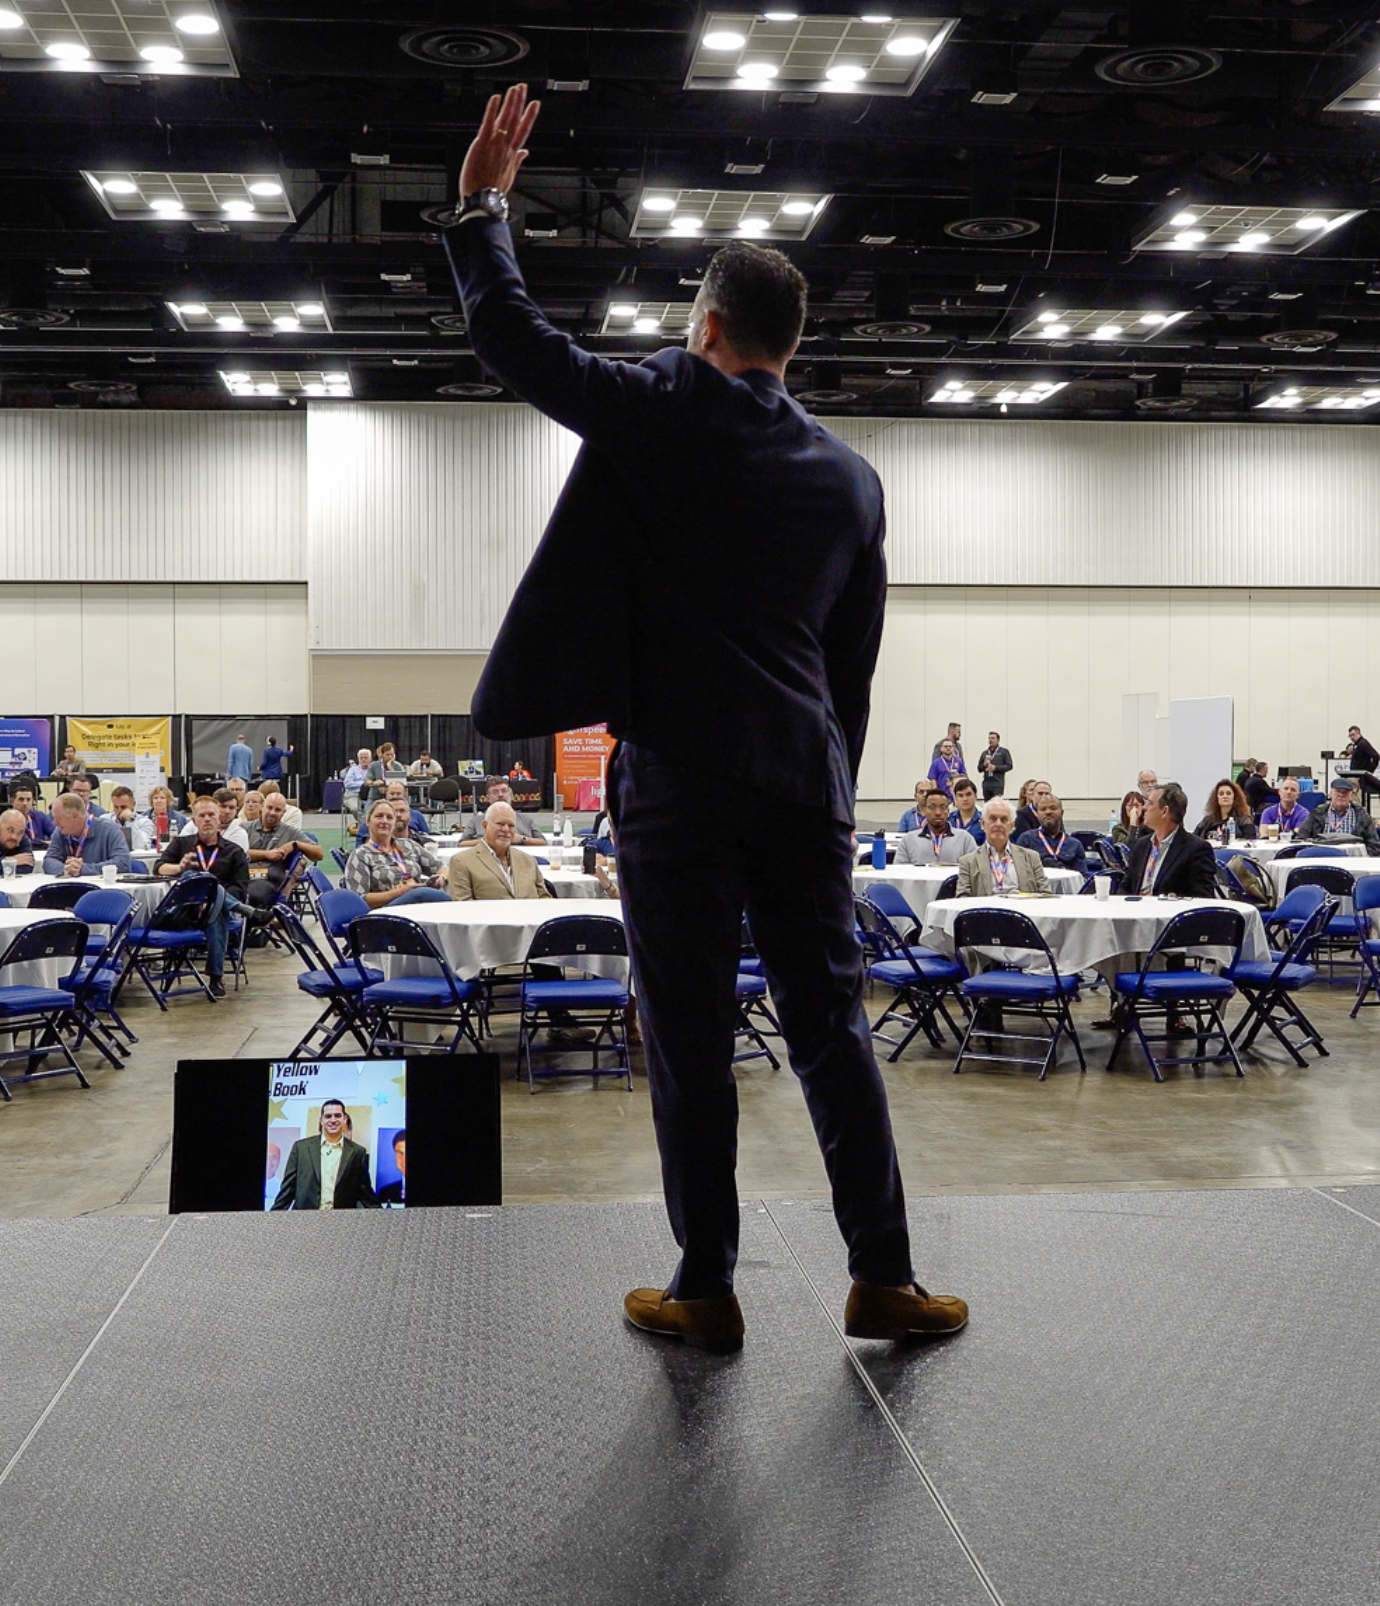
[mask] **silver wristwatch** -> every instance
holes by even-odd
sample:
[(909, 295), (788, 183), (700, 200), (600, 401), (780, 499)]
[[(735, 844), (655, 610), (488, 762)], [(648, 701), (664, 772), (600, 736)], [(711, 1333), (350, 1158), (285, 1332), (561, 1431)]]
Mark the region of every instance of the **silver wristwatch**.
[(494, 188), (487, 188), (475, 192), (462, 198), (461, 210), (457, 222), (462, 222), (474, 216), (488, 216), (500, 221), (507, 221), (509, 217), (509, 206), (505, 192)]

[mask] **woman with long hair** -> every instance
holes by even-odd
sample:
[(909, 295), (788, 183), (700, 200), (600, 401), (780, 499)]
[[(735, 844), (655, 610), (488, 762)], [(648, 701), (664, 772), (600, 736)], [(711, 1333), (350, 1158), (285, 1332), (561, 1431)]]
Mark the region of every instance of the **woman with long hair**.
[(1144, 831), (1143, 816), (1146, 800), (1140, 791), (1132, 789), (1125, 794), (1121, 802), (1119, 821), (1112, 827), (1111, 838), (1113, 842), (1130, 848)]
[(1242, 788), (1229, 778), (1223, 778), (1214, 787), (1208, 801), (1205, 815), (1195, 828), (1195, 834), (1210, 840), (1224, 842), (1254, 839), (1258, 834), (1253, 815)]

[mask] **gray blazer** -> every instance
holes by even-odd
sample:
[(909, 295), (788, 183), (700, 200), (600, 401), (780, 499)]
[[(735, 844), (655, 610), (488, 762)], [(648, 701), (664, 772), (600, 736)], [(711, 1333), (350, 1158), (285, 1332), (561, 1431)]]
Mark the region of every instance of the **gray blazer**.
[[(957, 897), (992, 896), (994, 892), (988, 849), (985, 845), (959, 860)], [(1039, 855), (1012, 842), (1007, 849), (1016, 866), (1018, 889), (1023, 892), (1047, 892), (1051, 890)]]

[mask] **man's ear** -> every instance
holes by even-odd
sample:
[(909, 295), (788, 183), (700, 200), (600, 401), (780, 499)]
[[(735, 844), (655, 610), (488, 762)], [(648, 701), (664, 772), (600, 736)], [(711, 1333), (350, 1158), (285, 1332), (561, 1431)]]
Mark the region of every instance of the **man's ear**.
[(703, 350), (720, 349), (726, 343), (721, 315), (716, 309), (706, 307), (703, 317), (700, 345)]

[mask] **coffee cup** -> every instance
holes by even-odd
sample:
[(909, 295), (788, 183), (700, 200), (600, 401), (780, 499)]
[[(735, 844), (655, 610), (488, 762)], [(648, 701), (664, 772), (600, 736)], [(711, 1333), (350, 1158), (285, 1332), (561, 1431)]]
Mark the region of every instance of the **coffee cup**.
[(1095, 897), (1099, 900), (1107, 900), (1110, 896), (1112, 885), (1112, 877), (1103, 875), (1095, 875), (1094, 880)]
[(13, 858), (7, 858), (3, 862), (3, 875), (6, 877), (13, 877), (16, 873), (16, 864)]
[(115, 884), (118, 876), (118, 867), (112, 863), (108, 863), (102, 867), (102, 879), (107, 884)]

